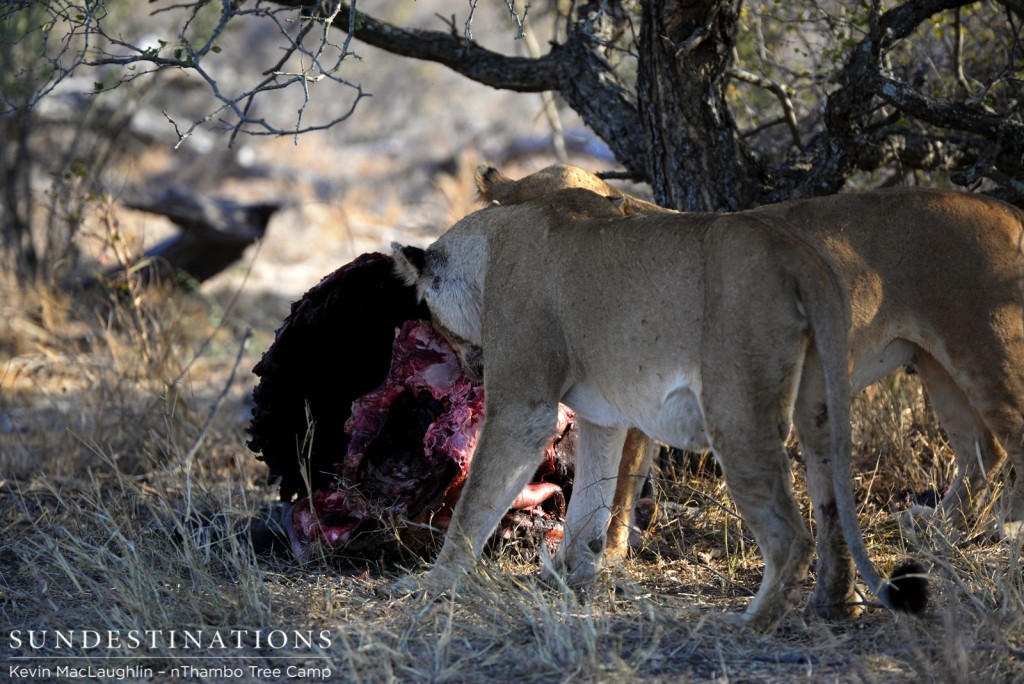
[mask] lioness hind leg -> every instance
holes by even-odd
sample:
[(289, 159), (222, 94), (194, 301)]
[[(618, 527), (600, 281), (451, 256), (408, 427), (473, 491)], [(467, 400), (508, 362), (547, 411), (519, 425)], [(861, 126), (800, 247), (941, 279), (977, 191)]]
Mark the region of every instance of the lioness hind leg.
[(622, 458), (627, 429), (601, 427), (582, 419), (578, 419), (578, 444), (576, 453), (573, 492), (566, 514), (564, 541), (555, 559), (555, 568), (566, 573), (566, 579), (571, 584), (583, 584), (592, 580), (601, 570), (616, 484), (618, 467)]
[(915, 365), (924, 385), (932, 408), (956, 456), (956, 476), (939, 504), (937, 512), (957, 524), (963, 523), (973, 510), (977, 509), (980, 498), (987, 494), (986, 483), (993, 476), (1006, 457), (1006, 453), (993, 434), (947, 371), (927, 352), (918, 349)]
[(833, 482), (833, 470), (829, 461), (829, 417), (826, 409), (824, 381), (816, 350), (812, 347), (808, 352), (794, 409), (794, 421), (806, 467), (808, 493), (811, 500), (816, 525), (815, 529), (817, 557), (815, 586), (808, 604), (809, 610), (818, 615), (830, 619), (855, 616), (859, 611), (854, 604), (856, 599), (855, 584), (856, 572), (851, 552), (845, 539), (838, 515)]
[(607, 538), (605, 557), (610, 564), (622, 561), (629, 555), (629, 537), (634, 517), (634, 511), (639, 494), (650, 471), (657, 448), (657, 444), (638, 429), (630, 429), (627, 434), (620, 461)]
[[(1007, 494), (1009, 498), (1005, 499), (1000, 509), (1004, 522), (1024, 523), (1024, 410), (1012, 407), (1005, 402), (991, 409), (981, 408), (979, 411), (989, 428), (1005, 449), (1008, 459), (1014, 465), (1014, 477), (1012, 486)], [(1019, 529), (1021, 525), (1015, 525)]]
[[(991, 325), (978, 327), (967, 339), (947, 340), (947, 347), (942, 355), (932, 354), (936, 363), (930, 363), (927, 354), (920, 354), (930, 392), (933, 384), (941, 388), (944, 379), (938, 368), (938, 360), (951, 379), (947, 384), (961, 392), (990, 433), (977, 438), (981, 430), (976, 427), (967, 431), (964, 445), (956, 445), (958, 466), (963, 464), (967, 480), (983, 481), (983, 475), (993, 474), (1001, 459), (1000, 444), (1016, 472), (1016, 478), (1001, 511), (1008, 520), (1024, 521), (1024, 401), (1024, 340), (1020, 334), (1024, 309), (1017, 306), (992, 316)], [(944, 415), (963, 405), (954, 401), (950, 407), (932, 399), (943, 423), (952, 416)], [(948, 391), (944, 396), (946, 402), (957, 394)], [(980, 451), (982, 464), (970, 461), (977, 458)]]
[(779, 442), (769, 440), (752, 443), (739, 440), (735, 442), (722, 438), (715, 440), (715, 453), (720, 462), (730, 494), (740, 514), (756, 540), (764, 560), (765, 570), (759, 590), (743, 615), (747, 623), (753, 629), (764, 631), (770, 630), (788, 609), (810, 564), (813, 544), (792, 492), (792, 476), (787, 455)]
[[(813, 541), (795, 500), (792, 488), (792, 471), (783, 443), (790, 426), (789, 411), (797, 385), (797, 360), (802, 356), (802, 341), (793, 339), (791, 347), (780, 339), (778, 347), (750, 344), (739, 354), (729, 354), (729, 367), (737, 376), (722, 375), (713, 383), (705, 382), (702, 393), (702, 404), (711, 445), (722, 469), (728, 490), (744, 522), (755, 538), (764, 561), (765, 571), (759, 589), (743, 616), (750, 628), (762, 631), (770, 630), (788, 609), (811, 562)], [(716, 351), (706, 355), (705, 362), (718, 362)]]

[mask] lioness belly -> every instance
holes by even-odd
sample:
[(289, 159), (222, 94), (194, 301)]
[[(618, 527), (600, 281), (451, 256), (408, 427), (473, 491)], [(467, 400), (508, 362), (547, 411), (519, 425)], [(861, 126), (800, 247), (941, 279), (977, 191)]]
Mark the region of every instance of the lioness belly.
[(901, 339), (895, 339), (880, 349), (864, 345), (859, 349), (854, 348), (853, 369), (851, 379), (851, 389), (853, 393), (859, 392), (868, 386), (887, 376), (899, 367), (904, 366), (913, 362), (916, 350), (914, 345)]
[(574, 386), (562, 400), (582, 417), (597, 425), (625, 428), (635, 427), (654, 439), (683, 450), (692, 451), (703, 451), (709, 448), (705, 431), (703, 414), (697, 396), (687, 384), (679, 384), (668, 389), (659, 401), (651, 401), (649, 397), (656, 397), (659, 393), (655, 390), (643, 392), (641, 396), (629, 396), (635, 392), (627, 392), (616, 401), (610, 401), (597, 391), (585, 386)]
[(653, 411), (647, 418), (638, 420), (636, 426), (645, 433), (666, 444), (687, 451), (703, 451), (709, 448), (705, 431), (703, 414), (696, 394), (688, 386), (677, 386), (667, 393), (657, 410)]

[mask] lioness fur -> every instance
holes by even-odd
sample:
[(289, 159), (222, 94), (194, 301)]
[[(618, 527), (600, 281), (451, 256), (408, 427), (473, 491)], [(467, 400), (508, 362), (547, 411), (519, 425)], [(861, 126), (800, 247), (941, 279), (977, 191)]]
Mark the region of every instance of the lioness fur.
[(753, 214), (725, 218), (707, 214), (680, 230), (678, 215), (624, 215), (623, 204), (586, 190), (570, 189), (518, 204), (485, 208), (463, 219), (426, 250), (394, 244), (396, 269), (426, 302), (438, 327), (469, 367), (483, 370), (486, 410), (478, 446), (439, 557), (424, 582), (435, 589), (472, 567), (500, 518), (532, 474), (556, 428), (558, 402), (576, 409), (579, 439), (574, 490), (566, 516), (564, 542), (554, 561), (570, 582), (589, 580), (600, 567), (618, 468), (628, 428), (634, 427), (664, 443), (686, 447), (702, 427), (723, 471), (730, 493), (759, 546), (766, 566), (762, 584), (742, 618), (756, 629), (770, 629), (786, 611), (791, 594), (809, 566), (814, 545), (793, 496), (789, 462), (784, 447), (794, 407), (814, 417), (805, 436), (827, 460), (832, 492), (816, 505), (832, 505), (861, 575), (885, 606), (903, 607), (869, 560), (856, 518), (849, 468), (850, 449), (849, 302), (830, 267), (807, 242)]
[[(1010, 520), (1024, 519), (1024, 362), (1022, 225), (1024, 214), (1016, 207), (982, 196), (937, 190), (905, 188), (788, 202), (722, 219), (746, 223), (751, 216), (795, 235), (812, 245), (831, 266), (852, 306), (850, 337), (852, 388), (855, 393), (902, 366), (914, 365), (956, 456), (957, 474), (935, 512), (960, 524), (986, 493), (985, 485), (1008, 455), (1018, 474), (1005, 507)], [(818, 556), (817, 581), (811, 605), (820, 615), (831, 616), (854, 612), (854, 570), (828, 496), (830, 470), (820, 464), (827, 455), (805, 436), (816, 430), (814, 411), (796, 411), (796, 425), (808, 471), (808, 487), (815, 504)], [(704, 215), (674, 212), (624, 194), (583, 169), (558, 164), (516, 181), (487, 166), (478, 167), (476, 178), (481, 197), (506, 203), (528, 201), (565, 188), (582, 187), (615, 199), (625, 214), (673, 214), (678, 230), (694, 230), (708, 220)], [(646, 475), (652, 454), (649, 444), (635, 435), (623, 456), (620, 474), (633, 473), (633, 479), (620, 477), (609, 535), (609, 556), (626, 555), (629, 517), (639, 475)], [(814, 375), (803, 378), (801, 387), (821, 381)], [(757, 298), (747, 304), (750, 309), (761, 305)]]

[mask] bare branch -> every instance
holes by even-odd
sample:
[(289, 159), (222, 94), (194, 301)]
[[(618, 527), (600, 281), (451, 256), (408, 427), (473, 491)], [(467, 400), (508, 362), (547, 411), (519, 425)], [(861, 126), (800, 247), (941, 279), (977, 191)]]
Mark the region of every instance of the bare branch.
[[(103, 69), (122, 67), (113, 81), (97, 81), (93, 94), (105, 92), (157, 71), (178, 69), (193, 72), (203, 80), (218, 105), (189, 124), (173, 122), (180, 144), (201, 127), (214, 120), (221, 121), (233, 131), (232, 142), (239, 133), (250, 135), (294, 135), (329, 128), (349, 117), (365, 94), (358, 85), (350, 83), (340, 76), (342, 64), (347, 57), (356, 57), (349, 49), (350, 34), (340, 46), (330, 42), (330, 29), (333, 21), (354, 21), (349, 4), (331, 3), (324, 16), (306, 16), (299, 12), (297, 23), (290, 18), (287, 26), (277, 15), (281, 12), (295, 14), (293, 10), (271, 9), (261, 4), (247, 10), (234, 0), (221, 0), (212, 7), (220, 8), (214, 24), (199, 31), (202, 38), (195, 41), (191, 27), (196, 23), (201, 9), (211, 6), (210, 0), (164, 8), (157, 11), (184, 10), (186, 14), (174, 40), (160, 40), (157, 45), (138, 45), (122, 35), (119, 29), (108, 29), (109, 18), (104, 12), (102, 3), (50, 0), (37, 6), (46, 12), (49, 20), (40, 26), (43, 67), (31, 67), (38, 73), (48, 73), (49, 82), (36, 85), (29, 101), (15, 102), (7, 93), (3, 94), (6, 108), (33, 107), (71, 73), (82, 66)], [(216, 71), (207, 62), (222, 51), (218, 43), (229, 25), (242, 18), (268, 18), (274, 21), (287, 45), (285, 57), (255, 86), (238, 92), (220, 85)], [(327, 121), (308, 123), (304, 120), (314, 85), (331, 81), (353, 91), (350, 109)], [(299, 90), (302, 98), (293, 125), (286, 128), (266, 119), (252, 115), (254, 101), (261, 96), (286, 89)], [(0, 18), (22, 12), (23, 2), (0, 9)], [(303, 45), (303, 39), (318, 27), (319, 35), (312, 48)], [(282, 70), (293, 57), (298, 57), (299, 69), (290, 71)], [(292, 24), (300, 26), (297, 40), (289, 37)], [(59, 41), (61, 49), (51, 52), (49, 47)]]
[[(596, 49), (598, 42), (584, 30), (585, 24), (576, 24), (565, 44), (553, 46), (549, 53), (538, 58), (510, 56), (491, 51), (474, 42), (467, 46), (463, 37), (446, 32), (398, 27), (353, 9), (354, 22), (333, 22), (333, 27), (350, 32), (358, 40), (398, 55), (439, 63), (475, 81), (495, 88), (523, 92), (558, 91), (596, 133), (609, 144), (619, 161), (639, 175), (643, 175), (641, 160), (644, 146), (634, 95), (613, 74), (610, 66)], [(269, 0), (281, 6), (304, 6), (301, 0)], [(340, 3), (343, 13), (347, 8), (346, 3)]]
[[(473, 80), (492, 87), (520, 92), (541, 92), (545, 90), (559, 90), (560, 71), (565, 67), (565, 59), (553, 52), (538, 60), (505, 55), (489, 50), (474, 42), (468, 46), (464, 36), (453, 35), (449, 32), (402, 28), (379, 20), (363, 12), (350, 9), (347, 3), (339, 3), (342, 13), (354, 11), (351, 35), (369, 45), (383, 49), (398, 55), (440, 63)], [(288, 7), (306, 7), (304, 0), (271, 0), (275, 4)], [(335, 20), (331, 23), (335, 28), (348, 32), (351, 22)]]
[(478, 0), (469, 0), (469, 13), (464, 25), (464, 33), (465, 43), (467, 50), (473, 41), (472, 30), (472, 24), (475, 14), (477, 8)]
[(528, 1), (524, 7), (522, 15), (521, 16), (515, 6), (515, 0), (505, 0), (506, 7), (509, 13), (510, 17), (517, 27), (517, 32), (515, 36), (516, 41), (524, 37), (524, 23), (527, 17), (531, 5)]
[(783, 120), (789, 128), (795, 144), (797, 148), (802, 149), (803, 147), (793, 104), (788, 91), (786, 87), (765, 77), (737, 67), (731, 67), (726, 71), (729, 76), (736, 79), (767, 90), (775, 95), (783, 109), (784, 116)]

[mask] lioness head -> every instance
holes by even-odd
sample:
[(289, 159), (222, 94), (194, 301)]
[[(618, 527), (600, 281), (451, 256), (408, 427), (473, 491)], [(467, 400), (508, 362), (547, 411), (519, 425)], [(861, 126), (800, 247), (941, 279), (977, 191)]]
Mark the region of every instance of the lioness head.
[(419, 299), (425, 303), (430, 311), (433, 325), (454, 349), (467, 375), (473, 380), (481, 381), (483, 372), (481, 346), (481, 311), (483, 299), (483, 279), (486, 266), (486, 241), (483, 235), (464, 235), (462, 240), (444, 239), (453, 232), (449, 231), (427, 249), (392, 242), (392, 255), (395, 261), (395, 272), (408, 285), (415, 288)]
[(609, 199), (619, 207), (623, 215), (667, 211), (657, 205), (638, 199), (615, 188), (596, 175), (579, 167), (566, 164), (555, 164), (518, 180), (511, 179), (492, 166), (479, 165), (475, 172), (475, 179), (480, 198), (484, 201), (504, 204), (518, 204), (541, 198), (561, 190), (572, 189), (588, 190)]

